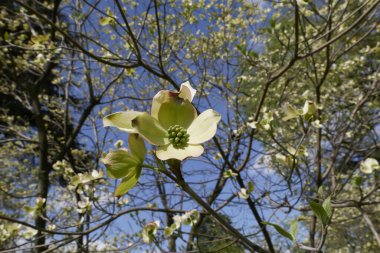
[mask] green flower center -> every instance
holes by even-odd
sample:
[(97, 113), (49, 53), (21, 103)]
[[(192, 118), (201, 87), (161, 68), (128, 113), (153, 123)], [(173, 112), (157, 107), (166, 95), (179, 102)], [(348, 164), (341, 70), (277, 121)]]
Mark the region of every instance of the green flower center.
[(170, 126), (168, 130), (169, 136), (169, 140), (172, 145), (177, 148), (185, 147), (187, 144), (189, 140), (189, 134), (188, 134), (186, 129), (178, 125), (173, 125), (175, 126)]

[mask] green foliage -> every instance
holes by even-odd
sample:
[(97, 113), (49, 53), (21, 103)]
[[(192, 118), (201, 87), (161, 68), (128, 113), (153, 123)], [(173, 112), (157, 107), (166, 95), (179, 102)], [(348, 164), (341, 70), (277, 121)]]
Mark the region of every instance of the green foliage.
[(114, 194), (116, 198), (117, 197), (120, 197), (124, 195), (131, 189), (135, 186), (139, 179), (141, 174), (141, 166), (140, 168), (136, 168), (133, 170), (123, 178), (121, 182), (116, 189)]
[[(313, 201), (309, 201), (309, 204), (311, 208), (314, 213), (322, 223), (323, 225), (327, 225), (329, 220), (329, 216), (323, 205), (320, 204)], [(325, 206), (329, 209), (327, 210), (331, 210), (331, 208), (329, 204), (328, 204)]]
[(297, 220), (296, 220), (292, 222), (290, 228), (290, 232), (286, 231), (285, 229), (278, 225), (273, 223), (266, 222), (262, 222), (262, 224), (264, 224), (269, 225), (274, 227), (278, 233), (279, 233), (283, 236), (293, 241), (297, 240), (296, 239), (296, 237), (298, 230), (298, 224)]
[[(213, 252), (215, 251), (223, 253), (240, 253), (244, 252), (244, 247), (233, 239), (229, 233), (214, 219), (210, 217), (205, 217), (202, 222), (198, 231), (197, 242), (197, 248), (202, 252)], [(228, 216), (224, 216), (225, 219), (229, 220)]]

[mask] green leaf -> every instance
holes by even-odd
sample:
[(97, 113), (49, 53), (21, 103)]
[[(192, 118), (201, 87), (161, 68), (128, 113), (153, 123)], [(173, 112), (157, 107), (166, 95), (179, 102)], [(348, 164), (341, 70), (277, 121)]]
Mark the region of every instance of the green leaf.
[(139, 180), (141, 173), (141, 167), (138, 168), (132, 173), (123, 179), (116, 189), (114, 195), (116, 197), (120, 197), (127, 193), (128, 191), (134, 187)]
[(247, 185), (247, 193), (249, 194), (253, 192), (255, 187), (254, 186), (254, 185), (250, 180)]
[(311, 201), (309, 201), (309, 204), (314, 213), (321, 221), (323, 225), (326, 225), (329, 219), (329, 217), (324, 208), (321, 204)]
[(132, 155), (138, 158), (141, 162), (141, 164), (144, 160), (146, 155), (147, 150), (146, 149), (145, 144), (142, 138), (137, 134), (130, 134), (128, 140), (129, 148)]
[(322, 199), (323, 197), (323, 186), (320, 186), (318, 189), (318, 194)]
[(330, 218), (332, 214), (331, 202), (331, 198), (329, 195), (329, 197), (325, 199), (322, 205), (328, 216)]
[(241, 54), (246, 55), (247, 51), (247, 49), (246, 45), (240, 44), (239, 44), (235, 46), (236, 48)]
[(363, 177), (359, 176), (354, 177), (351, 181), (351, 184), (354, 184), (354, 186), (359, 186), (361, 185), (363, 181)]
[(262, 222), (262, 224), (273, 226), (277, 231), (279, 233), (283, 236), (293, 241), (295, 240), (295, 237), (280, 226), (279, 225), (267, 222)]
[(134, 173), (138, 167), (140, 167), (142, 162), (136, 157), (132, 155), (125, 150), (121, 149), (117, 150), (115, 150), (108, 153), (104, 159), (102, 160), (106, 167), (108, 176), (112, 178), (117, 179), (122, 178)]
[(238, 175), (239, 174), (235, 173), (230, 169), (226, 170), (223, 174), (223, 177), (226, 178), (234, 177)]
[(101, 17), (99, 21), (100, 25), (105, 26), (109, 24), (113, 21), (113, 18), (109, 17)]
[(294, 241), (298, 232), (298, 220), (296, 219), (294, 220), (290, 223), (290, 231), (289, 231), (292, 236), (293, 236), (294, 239)]
[(258, 58), (259, 57), (258, 53), (252, 50), (250, 51), (249, 52), (249, 56), (253, 58)]
[(270, 20), (270, 24), (272, 28), (274, 28), (276, 23), (276, 22), (273, 18), (271, 19)]

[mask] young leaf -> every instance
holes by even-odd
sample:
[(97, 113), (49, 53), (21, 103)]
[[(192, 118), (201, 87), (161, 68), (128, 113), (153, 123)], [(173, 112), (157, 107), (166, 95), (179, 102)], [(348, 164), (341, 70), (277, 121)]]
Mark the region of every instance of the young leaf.
[(115, 193), (114, 194), (115, 197), (120, 197), (125, 194), (131, 189), (135, 186), (138, 181), (140, 177), (141, 171), (141, 167), (138, 168), (132, 173), (123, 179), (122, 181), (116, 189)]
[(247, 185), (247, 193), (249, 194), (253, 192), (254, 190), (254, 185), (250, 180)]
[(323, 197), (323, 186), (320, 186), (318, 189), (318, 194), (322, 199)]
[(262, 224), (264, 224), (272, 226), (276, 229), (278, 233), (279, 233), (283, 236), (288, 238), (289, 239), (293, 241), (295, 240), (295, 236), (294, 236), (288, 232), (280, 226), (279, 225), (267, 222), (262, 222)]
[(101, 17), (99, 21), (99, 22), (101, 26), (105, 26), (111, 23), (113, 20), (111, 17)]
[(136, 169), (141, 166), (141, 161), (136, 157), (132, 155), (128, 152), (126, 150), (120, 149), (118, 150), (110, 151), (102, 161), (105, 165), (107, 170), (107, 173), (109, 177), (117, 179), (129, 176), (131, 174), (133, 174)]
[(331, 198), (329, 195), (329, 197), (325, 199), (322, 205), (328, 216), (330, 218), (332, 214), (331, 202)]
[(234, 177), (238, 175), (239, 174), (235, 173), (230, 169), (226, 170), (223, 174), (223, 177), (226, 178)]
[(311, 201), (310, 200), (309, 204), (311, 208), (315, 214), (321, 221), (323, 225), (326, 225), (329, 219), (329, 217), (324, 208), (321, 204)]
[(141, 161), (141, 164), (144, 160), (146, 155), (146, 149), (145, 144), (142, 138), (137, 134), (130, 134), (129, 136), (128, 143), (130, 150), (131, 154), (136, 157)]
[(296, 219), (294, 220), (290, 223), (290, 231), (289, 231), (292, 236), (293, 236), (294, 239), (294, 241), (298, 232), (298, 220)]

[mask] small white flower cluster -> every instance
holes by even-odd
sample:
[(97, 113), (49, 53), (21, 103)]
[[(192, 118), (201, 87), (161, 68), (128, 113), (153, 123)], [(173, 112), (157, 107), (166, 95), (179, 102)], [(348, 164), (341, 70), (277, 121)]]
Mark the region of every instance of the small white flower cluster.
[(185, 225), (189, 225), (193, 226), (199, 219), (199, 214), (198, 210), (194, 210), (196, 209), (189, 211), (182, 215), (177, 215), (173, 217), (174, 223), (169, 227), (165, 227), (164, 231), (164, 235), (165, 237), (169, 237), (173, 234), (175, 230), (179, 229), (181, 226), (181, 224)]
[(81, 195), (81, 199), (77, 204), (77, 212), (81, 214), (85, 213), (91, 210), (92, 205), (92, 201), (90, 201), (90, 198), (86, 196)]
[(20, 234), (19, 233), (21, 226), (22, 225), (13, 223), (7, 222), (2, 223), (4, 224), (0, 224), (0, 242), (4, 242), (14, 235)]
[(74, 174), (74, 172), (70, 165), (66, 160), (61, 160), (63, 161), (58, 161), (52, 166), (55, 171), (57, 171), (57, 173), (62, 174), (64, 179), (68, 181), (70, 181), (70, 179)]
[(90, 173), (79, 173), (72, 177), (72, 178), (68, 187), (69, 189), (74, 190), (78, 193), (80, 197), (80, 201), (77, 202), (77, 212), (81, 214), (91, 211), (92, 203), (93, 201), (96, 188), (92, 185), (89, 185), (89, 183), (102, 178), (103, 174), (101, 170), (100, 172), (94, 170)]
[(21, 235), (23, 238), (28, 239), (29, 239), (35, 236), (36, 235), (38, 231), (32, 228), (28, 227), (27, 226), (26, 231), (25, 229)]
[(40, 214), (42, 209), (44, 208), (44, 203), (45, 205), (46, 200), (45, 198), (37, 197), (35, 200), (35, 205), (31, 207), (32, 206), (25, 206), (24, 209), (28, 214), (34, 217), (35, 216)]
[(365, 173), (366, 174), (370, 174), (375, 170), (380, 170), (380, 166), (378, 161), (376, 159), (372, 158), (367, 158), (367, 159), (361, 162), (360, 164), (360, 168), (361, 172)]
[(155, 221), (147, 224), (145, 226), (142, 230), (141, 235), (142, 238), (145, 243), (149, 243), (153, 242), (154, 238), (154, 236), (156, 233), (160, 225), (160, 221)]
[(76, 174), (67, 161), (63, 160), (64, 161), (60, 161), (56, 162), (53, 166), (53, 169), (58, 173), (63, 175), (64, 179), (69, 182), (69, 189), (77, 189), (80, 185), (85, 185), (90, 182), (101, 179), (103, 176), (103, 172), (101, 171), (93, 170), (92, 172), (78, 173)]
[(248, 199), (250, 195), (254, 190), (254, 184), (250, 181), (249, 183), (248, 181), (247, 188), (241, 188), (239, 192), (238, 193), (239, 197), (243, 199)]
[(95, 182), (99, 183), (103, 177), (103, 172), (101, 171), (94, 170), (90, 172), (79, 173), (75, 173), (67, 161), (63, 160), (64, 161), (59, 161), (54, 164), (53, 168), (57, 173), (62, 175), (63, 177), (68, 183), (67, 189), (74, 191), (78, 194), (80, 199), (77, 203), (77, 207), (76, 209), (78, 213), (83, 214), (90, 211), (92, 206), (92, 202), (94, 198), (94, 194), (96, 189), (93, 183)]

